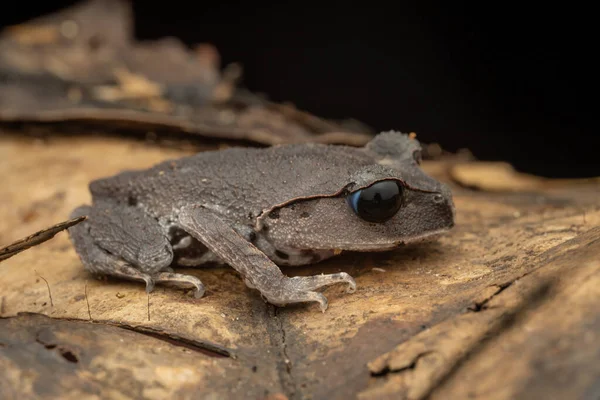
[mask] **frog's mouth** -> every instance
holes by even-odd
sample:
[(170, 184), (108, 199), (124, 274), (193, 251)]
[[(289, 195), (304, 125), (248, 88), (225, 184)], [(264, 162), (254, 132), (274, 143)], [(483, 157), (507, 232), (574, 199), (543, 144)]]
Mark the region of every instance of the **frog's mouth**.
[(403, 245), (425, 241), (435, 238), (447, 232), (451, 228), (444, 228), (434, 231), (428, 232), (424, 234), (407, 239), (386, 242), (370, 243), (372, 242), (354, 243), (338, 243), (332, 248), (320, 248), (316, 245), (306, 249), (292, 248), (290, 247), (276, 250), (268, 256), (275, 261), (277, 265), (290, 266), (298, 266), (312, 264), (319, 262), (338, 255), (344, 252), (382, 252), (391, 251), (396, 249)]
[(425, 233), (421, 235), (396, 241), (372, 243), (371, 242), (342, 244), (334, 251), (338, 254), (344, 251), (371, 252), (382, 252), (394, 250), (399, 247), (408, 244), (416, 243), (435, 239), (441, 235), (447, 233), (451, 228), (443, 228)]

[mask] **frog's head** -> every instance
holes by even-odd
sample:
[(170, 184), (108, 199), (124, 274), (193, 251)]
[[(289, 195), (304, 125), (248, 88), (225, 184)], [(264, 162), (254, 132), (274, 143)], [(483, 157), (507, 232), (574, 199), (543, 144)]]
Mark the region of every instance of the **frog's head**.
[[(273, 209), (261, 220), (266, 238), (276, 249), (327, 255), (341, 250), (358, 251), (383, 251), (392, 249), (403, 243), (413, 242), (445, 232), (454, 226), (455, 209), (449, 188), (424, 173), (420, 166), (421, 148), (417, 140), (410, 136), (393, 131), (379, 134), (363, 148), (357, 149), (346, 148), (339, 154), (331, 154), (330, 170), (343, 164), (345, 176), (338, 171), (338, 176), (344, 176), (345, 181), (340, 182), (335, 193), (302, 197)], [(336, 163), (336, 157), (354, 157), (357, 161), (349, 167), (347, 163)]]

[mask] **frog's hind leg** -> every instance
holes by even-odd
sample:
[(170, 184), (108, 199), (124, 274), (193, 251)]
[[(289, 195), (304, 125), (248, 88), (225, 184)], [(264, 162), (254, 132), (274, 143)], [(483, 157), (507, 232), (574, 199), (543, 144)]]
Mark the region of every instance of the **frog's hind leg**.
[(69, 229), (69, 235), (82, 262), (87, 270), (95, 274), (114, 276), (118, 278), (145, 282), (147, 293), (153, 290), (155, 283), (160, 283), (179, 287), (194, 288), (195, 297), (202, 297), (205, 289), (201, 281), (196, 277), (173, 273), (170, 267), (173, 257), (173, 253), (167, 238), (163, 234), (157, 222), (143, 214), (141, 210), (130, 207), (126, 208), (104, 207), (100, 205), (95, 207), (81, 206), (72, 213), (73, 217), (87, 215), (88, 219)]
[[(72, 242), (85, 268), (93, 274), (108, 275), (131, 280), (144, 281), (148, 292), (152, 291), (154, 287), (154, 281), (150, 275), (139, 270), (121, 258), (114, 255), (98, 246), (90, 234), (90, 226), (89, 219), (75, 226), (69, 228), (69, 234)], [(91, 214), (92, 208), (88, 206), (80, 206), (70, 215), (74, 217)]]

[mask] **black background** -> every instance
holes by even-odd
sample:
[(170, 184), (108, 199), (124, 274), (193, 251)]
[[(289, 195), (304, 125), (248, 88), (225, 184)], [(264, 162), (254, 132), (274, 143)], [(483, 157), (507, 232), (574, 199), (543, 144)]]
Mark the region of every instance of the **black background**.
[[(134, 1), (137, 37), (144, 40), (176, 35), (187, 43), (209, 42), (217, 46), (224, 64), (239, 62), (244, 66), (244, 85), (254, 91), (263, 92), (275, 101), (291, 101), (300, 108), (330, 118), (356, 118), (379, 130), (415, 131), (423, 142), (439, 142), (447, 151), (468, 148), (480, 159), (509, 161), (520, 170), (547, 176), (567, 177), (600, 175), (599, 141), (595, 132), (597, 123), (595, 80), (597, 74), (594, 8), (573, 3), (541, 4), (479, 2), (477, 6), (448, 2), (410, 4), (398, 2), (319, 2), (252, 1), (240, 2)], [(76, 3), (72, 1), (14, 2), (3, 6), (0, 25), (13, 24)]]

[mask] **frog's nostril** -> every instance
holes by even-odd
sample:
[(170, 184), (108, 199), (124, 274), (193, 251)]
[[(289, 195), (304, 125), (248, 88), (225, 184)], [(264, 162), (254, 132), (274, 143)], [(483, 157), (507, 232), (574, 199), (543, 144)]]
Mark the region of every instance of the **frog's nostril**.
[(440, 204), (444, 202), (444, 197), (440, 194), (435, 194), (433, 197), (433, 201), (438, 204)]

